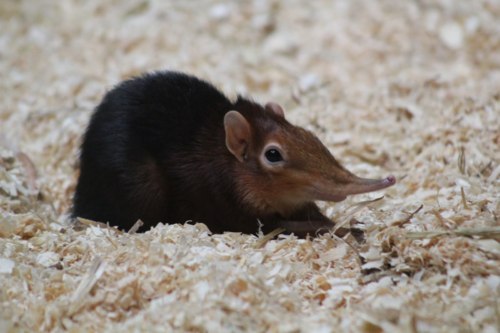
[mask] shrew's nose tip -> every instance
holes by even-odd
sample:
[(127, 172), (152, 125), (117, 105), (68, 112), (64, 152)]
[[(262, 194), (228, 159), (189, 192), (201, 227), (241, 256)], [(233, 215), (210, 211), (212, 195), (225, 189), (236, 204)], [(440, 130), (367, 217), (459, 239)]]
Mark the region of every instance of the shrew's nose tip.
[(385, 180), (385, 182), (389, 185), (394, 185), (396, 183), (396, 179), (394, 175), (389, 175)]

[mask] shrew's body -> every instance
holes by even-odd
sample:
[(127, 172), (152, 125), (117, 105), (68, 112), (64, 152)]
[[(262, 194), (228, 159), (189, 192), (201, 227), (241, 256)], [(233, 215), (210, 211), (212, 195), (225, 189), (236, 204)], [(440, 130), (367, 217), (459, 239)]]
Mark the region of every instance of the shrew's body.
[(123, 82), (108, 93), (96, 110), (90, 122), (81, 147), (81, 171), (74, 199), (73, 215), (104, 222), (128, 229), (140, 218), (147, 227), (159, 223), (181, 223), (189, 220), (205, 223), (212, 232), (235, 231), (254, 234), (262, 222), (264, 232), (281, 226), (302, 236), (308, 233), (313, 234), (320, 228), (329, 228), (334, 224), (320, 212), (313, 200), (342, 200), (347, 195), (375, 190), (393, 185), (393, 176), (380, 180), (367, 180), (356, 177), (343, 168), (314, 135), (304, 129), (292, 125), (285, 119), (282, 108), (273, 102), (264, 106), (240, 97), (234, 103), (210, 84), (194, 77), (175, 72), (158, 72)]

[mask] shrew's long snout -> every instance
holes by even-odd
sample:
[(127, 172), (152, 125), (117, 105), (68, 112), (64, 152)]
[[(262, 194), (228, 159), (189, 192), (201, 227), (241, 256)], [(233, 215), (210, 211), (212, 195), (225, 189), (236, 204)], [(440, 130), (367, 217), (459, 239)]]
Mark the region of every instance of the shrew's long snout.
[(392, 186), (396, 183), (396, 178), (392, 175), (382, 179), (370, 179), (358, 177), (349, 172), (344, 172), (340, 175), (335, 175), (327, 181), (325, 181), (315, 184), (314, 189), (314, 195), (316, 200), (331, 201), (336, 201), (336, 202), (344, 200), (349, 195), (365, 193), (376, 191)]
[(380, 190), (386, 188), (395, 184), (396, 180), (394, 176), (392, 175), (382, 179), (373, 179), (361, 178), (356, 176), (352, 177), (352, 181), (345, 185), (343, 189), (345, 192), (345, 194), (357, 194), (370, 192)]

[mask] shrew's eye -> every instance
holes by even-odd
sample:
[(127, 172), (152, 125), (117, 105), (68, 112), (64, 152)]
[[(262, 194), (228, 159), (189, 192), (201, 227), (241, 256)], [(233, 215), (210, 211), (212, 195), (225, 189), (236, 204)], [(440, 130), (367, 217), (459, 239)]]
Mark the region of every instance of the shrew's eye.
[(283, 161), (283, 158), (281, 154), (277, 149), (271, 148), (272, 149), (268, 149), (265, 153), (265, 156), (268, 161), (272, 163), (275, 163)]

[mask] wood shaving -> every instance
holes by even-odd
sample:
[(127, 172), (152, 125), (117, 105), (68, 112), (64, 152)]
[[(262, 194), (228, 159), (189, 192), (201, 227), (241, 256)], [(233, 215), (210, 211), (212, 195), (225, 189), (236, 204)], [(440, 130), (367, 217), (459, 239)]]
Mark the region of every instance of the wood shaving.
[[(0, 1), (0, 92), (0, 332), (158, 332), (499, 332), (500, 254), (498, 233), (500, 210), (500, 5), (498, 1), (371, 1), (367, 0), (309, 1), (254, 0), (241, 2), (124, 0), (108, 1)], [(351, 233), (341, 239), (329, 234), (306, 240), (284, 235), (211, 234), (204, 224), (159, 225), (145, 233), (127, 233), (90, 220), (69, 221), (68, 214), (78, 174), (78, 147), (94, 107), (112, 86), (141, 72), (173, 68), (208, 79), (230, 96), (248, 95), (263, 103), (274, 100), (285, 107), (287, 119), (314, 132), (347, 168), (360, 176), (376, 178), (394, 174), (399, 182), (385, 191), (357, 196), (340, 203), (320, 203), (331, 218), (362, 230), (364, 236), (358, 243)]]

